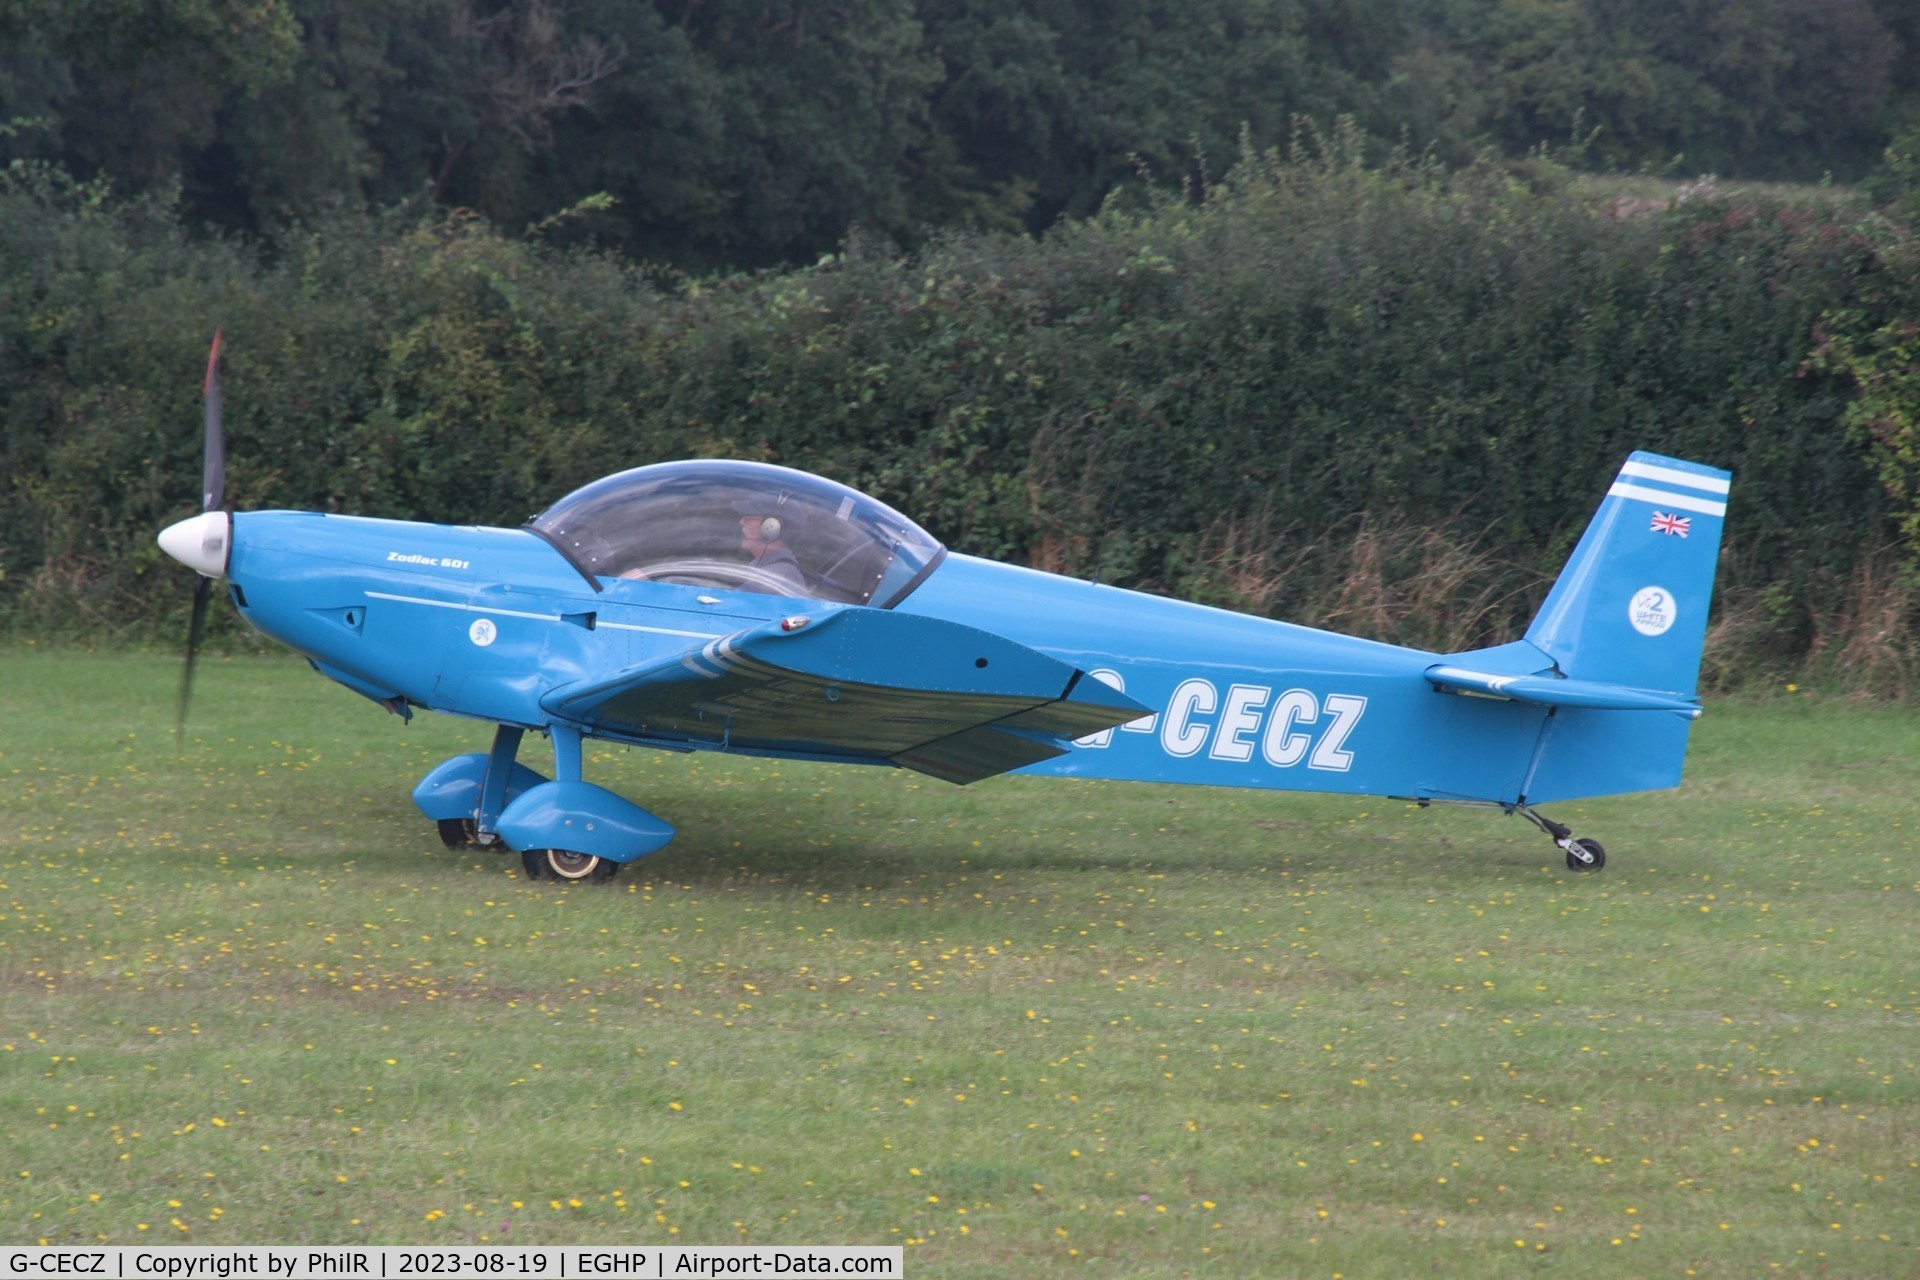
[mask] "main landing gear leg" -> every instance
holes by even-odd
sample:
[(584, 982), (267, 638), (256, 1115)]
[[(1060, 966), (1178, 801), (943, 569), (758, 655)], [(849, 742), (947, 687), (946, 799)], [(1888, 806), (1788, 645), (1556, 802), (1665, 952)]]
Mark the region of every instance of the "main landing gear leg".
[(496, 826), (506, 803), (506, 792), (524, 730), (518, 727), (502, 724), (497, 726), (476, 820), (476, 843), (490, 847), (499, 842)]
[(1524, 805), (1516, 805), (1514, 810), (1544, 832), (1564, 852), (1568, 869), (1575, 871), (1597, 871), (1605, 867), (1606, 857), (1604, 847), (1597, 841), (1590, 838), (1573, 839), (1571, 828), (1550, 819)]
[(497, 726), (480, 791), (478, 806), (464, 816), (440, 818), (437, 822), (438, 833), (444, 845), (450, 849), (478, 847), (504, 852), (506, 848), (497, 835), (496, 825), (507, 800), (507, 790), (524, 730), (502, 724)]

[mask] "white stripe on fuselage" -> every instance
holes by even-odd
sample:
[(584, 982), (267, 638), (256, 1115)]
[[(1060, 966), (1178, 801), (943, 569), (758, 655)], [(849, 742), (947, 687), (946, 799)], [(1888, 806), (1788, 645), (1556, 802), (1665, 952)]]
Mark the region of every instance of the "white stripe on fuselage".
[(714, 639), (728, 633), (699, 632), (603, 621), (598, 621), (595, 625), (599, 628), (623, 630), (698, 639)]
[[(490, 615), (512, 617), (551, 622), (561, 622), (565, 619), (559, 614), (525, 612), (457, 602), (368, 591), (366, 596), (373, 598)], [(699, 632), (596, 620), (596, 628), (614, 629), (697, 639), (715, 639), (726, 633)]]

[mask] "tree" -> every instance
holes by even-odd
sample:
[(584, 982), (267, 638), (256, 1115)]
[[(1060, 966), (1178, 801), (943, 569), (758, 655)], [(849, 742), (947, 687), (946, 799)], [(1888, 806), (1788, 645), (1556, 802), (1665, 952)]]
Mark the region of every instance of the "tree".
[(0, 10), (0, 120), (41, 120), (43, 128), (15, 132), (10, 152), (61, 158), (83, 172), (104, 174), (129, 191), (145, 191), (179, 180), (194, 156), (214, 139), (221, 105), (231, 95), (253, 97), (291, 80), (300, 52), (298, 27), (290, 10), (274, 0), (13, 0)]
[(553, 121), (564, 112), (587, 106), (593, 87), (613, 75), (620, 67), (620, 55), (593, 34), (571, 34), (564, 26), (564, 12), (549, 0), (516, 0), (485, 10), (477, 0), (454, 0), (448, 22), (452, 45), (472, 67), (463, 79), (466, 99), (465, 128), (443, 134), (443, 153), (433, 179), (432, 194), (437, 198), (445, 195), (456, 168), (476, 143), (485, 142), (494, 157), (507, 145), (530, 155), (553, 145)]

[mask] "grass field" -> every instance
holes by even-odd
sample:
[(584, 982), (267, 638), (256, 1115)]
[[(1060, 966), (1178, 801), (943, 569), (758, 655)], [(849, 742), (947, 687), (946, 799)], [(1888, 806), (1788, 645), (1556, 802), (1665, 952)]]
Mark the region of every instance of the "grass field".
[(439, 758), (485, 747), (486, 727), (430, 716), (405, 725), (286, 659), (207, 662), (183, 751), (169, 735), (176, 668), (163, 656), (10, 650), (0, 663), (0, 1235), (6, 1243), (904, 1243), (910, 1277), (1147, 1276), (1912, 1276), (1920, 1273), (1920, 718), (1798, 694), (1708, 709), (1681, 792), (1565, 806), (1551, 812), (1609, 845), (1610, 868), (1581, 876), (1520, 820), (1377, 801), (1014, 779), (959, 789), (904, 773), (598, 750), (588, 772), (679, 825), (679, 840), (606, 887), (528, 884), (510, 858), (442, 849), (407, 794)]

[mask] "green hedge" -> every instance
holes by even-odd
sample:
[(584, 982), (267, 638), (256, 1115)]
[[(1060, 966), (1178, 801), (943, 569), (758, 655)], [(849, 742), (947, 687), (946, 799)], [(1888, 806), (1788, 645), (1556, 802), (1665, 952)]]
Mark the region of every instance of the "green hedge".
[[(1722, 682), (1776, 677), (1844, 657), (1864, 600), (1920, 490), (1889, 482), (1869, 431), (1847, 425), (1865, 384), (1847, 354), (1909, 351), (1885, 336), (1914, 318), (1919, 277), (1904, 229), (1835, 200), (1769, 200), (1707, 193), (1627, 214), (1543, 161), (1519, 173), (1487, 165), (1452, 174), (1409, 158), (1369, 167), (1351, 134), (1286, 153), (1248, 157), (1198, 199), (1162, 192), (1044, 236), (948, 235), (907, 258), (854, 237), (837, 256), (792, 272), (699, 281), (506, 236), (471, 218), (342, 217), (262, 245), (189, 237), (163, 205), (119, 203), (49, 172), (16, 170), (0, 189), (1, 622), (36, 634), (177, 624), (186, 584), (151, 535), (191, 506), (198, 474), (199, 375), (211, 331), (224, 326), (232, 486), (240, 507), (295, 506), (451, 521), (518, 522), (576, 484), (621, 467), (689, 455), (752, 456), (822, 471), (895, 502), (958, 549), (1447, 648), (1500, 638), (1528, 615), (1627, 451), (1658, 449), (1736, 471), (1713, 670)], [(1864, 680), (1900, 684), (1912, 646), (1902, 629)]]

